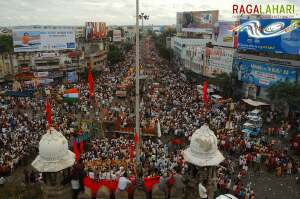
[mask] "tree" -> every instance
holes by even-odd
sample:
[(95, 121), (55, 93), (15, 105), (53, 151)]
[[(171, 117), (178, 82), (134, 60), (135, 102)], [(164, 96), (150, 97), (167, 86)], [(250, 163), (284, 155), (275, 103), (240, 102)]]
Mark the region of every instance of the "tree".
[(222, 73), (217, 75), (213, 78), (210, 79), (209, 82), (218, 87), (222, 92), (224, 96), (224, 97), (228, 98), (232, 97), (233, 93), (231, 77), (232, 76), (226, 73)]
[(13, 41), (11, 36), (3, 35), (1, 35), (0, 38), (0, 53), (9, 53), (13, 52)]
[(122, 48), (123, 51), (126, 52), (127, 52), (133, 48), (133, 44), (129, 42), (125, 42), (121, 44)]
[(176, 30), (173, 28), (169, 28), (167, 29), (159, 35), (156, 35), (155, 32), (151, 31), (148, 32), (151, 36), (154, 41), (156, 49), (158, 50), (158, 55), (159, 53), (160, 57), (164, 58), (170, 61), (170, 57), (172, 53), (171, 49), (167, 48), (166, 39), (168, 37), (170, 37), (176, 33)]
[(110, 65), (114, 65), (122, 60), (123, 60), (123, 55), (119, 47), (113, 44), (112, 43), (109, 47), (108, 56), (108, 61)]
[(290, 110), (299, 110), (300, 108), (300, 85), (294, 84), (296, 83), (286, 82), (279, 82), (275, 84), (268, 88), (268, 94), (271, 101), (277, 108), (284, 111), (286, 116), (290, 115), (289, 114)]

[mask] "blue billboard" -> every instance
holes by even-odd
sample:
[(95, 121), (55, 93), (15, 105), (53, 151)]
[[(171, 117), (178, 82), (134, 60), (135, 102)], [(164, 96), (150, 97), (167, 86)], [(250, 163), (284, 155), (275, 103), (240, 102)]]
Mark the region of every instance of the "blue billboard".
[(297, 78), (297, 72), (295, 69), (281, 65), (265, 63), (266, 62), (260, 62), (251, 60), (247, 60), (235, 59), (233, 63), (233, 73), (237, 76), (238, 80), (242, 81), (249, 84), (254, 84), (258, 86), (264, 87), (268, 87), (277, 82), (282, 81), (296, 82)]
[(298, 55), (300, 54), (300, 19), (259, 19), (257, 20), (241, 20), (240, 23), (241, 25), (234, 30), (238, 32), (238, 49), (245, 50), (251, 50), (268, 52), (279, 53), (293, 54)]
[(67, 79), (68, 83), (74, 83), (78, 81), (78, 76), (76, 72), (77, 71), (70, 71), (72, 72), (67, 72)]

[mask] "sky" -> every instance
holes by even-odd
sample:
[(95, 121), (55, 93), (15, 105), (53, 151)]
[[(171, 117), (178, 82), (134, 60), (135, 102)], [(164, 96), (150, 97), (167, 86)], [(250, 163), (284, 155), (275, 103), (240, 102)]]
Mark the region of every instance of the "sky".
[[(135, 24), (136, 0), (0, 0), (0, 26), (38, 25), (81, 25), (83, 26), (86, 21), (101, 21), (105, 22), (109, 25), (131, 25)], [(252, 4), (260, 4), (262, 0), (140, 0), (140, 11), (150, 15), (149, 20), (144, 24), (149, 25), (169, 25), (176, 24), (176, 12), (188, 11), (211, 10), (219, 10), (220, 15), (218, 19), (225, 20), (234, 20), (232, 13), (232, 5), (235, 4), (243, 5)], [(294, 4), (296, 15), (299, 16), (300, 10), (300, 0), (264, 0), (264, 4)]]

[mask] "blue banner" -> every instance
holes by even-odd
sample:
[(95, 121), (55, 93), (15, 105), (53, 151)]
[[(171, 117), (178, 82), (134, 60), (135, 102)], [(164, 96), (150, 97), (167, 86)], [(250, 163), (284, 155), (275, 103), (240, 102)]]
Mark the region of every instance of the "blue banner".
[(300, 54), (300, 19), (259, 19), (257, 20), (241, 20), (240, 23), (241, 25), (234, 30), (238, 32), (238, 49), (247, 50), (251, 50), (268, 52), (279, 53), (293, 54), (298, 55)]
[(70, 71), (72, 72), (67, 72), (67, 80), (69, 83), (73, 83), (78, 81), (78, 77), (76, 71)]
[(280, 65), (261, 62), (249, 60), (245, 60), (235, 59), (233, 65), (233, 71), (239, 80), (249, 84), (254, 84), (258, 86), (267, 87), (268, 87), (277, 82), (282, 81), (296, 82), (297, 76), (297, 71), (291, 68)]
[(28, 97), (33, 98), (34, 96), (34, 94), (35, 90), (31, 89), (30, 90), (18, 91), (6, 91), (5, 95), (7, 96), (16, 97)]

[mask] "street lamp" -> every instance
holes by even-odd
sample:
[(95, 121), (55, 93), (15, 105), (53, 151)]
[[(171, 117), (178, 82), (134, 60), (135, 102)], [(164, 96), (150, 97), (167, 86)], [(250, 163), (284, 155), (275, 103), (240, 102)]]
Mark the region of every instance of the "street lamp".
[(141, 141), (140, 122), (140, 118), (139, 111), (140, 113), (139, 90), (139, 48), (139, 17), (140, 19), (139, 12), (139, 0), (136, 0), (136, 61), (135, 80), (135, 93), (136, 97), (135, 102), (135, 133), (137, 133), (138, 137), (138, 142), (136, 147), (137, 157), (137, 163), (140, 164), (141, 145)]
[(143, 13), (142, 13), (140, 14), (139, 15), (139, 19), (143, 20), (142, 21), (142, 33), (143, 31), (143, 26), (144, 20), (149, 20), (149, 15), (147, 15)]

